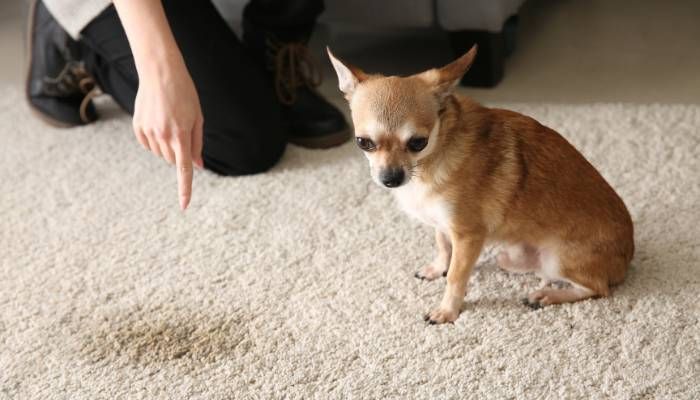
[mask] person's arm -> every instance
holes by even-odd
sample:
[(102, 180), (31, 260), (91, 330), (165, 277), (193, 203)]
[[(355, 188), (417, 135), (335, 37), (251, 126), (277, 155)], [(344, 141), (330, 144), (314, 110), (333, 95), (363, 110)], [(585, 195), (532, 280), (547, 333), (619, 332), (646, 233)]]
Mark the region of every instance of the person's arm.
[(202, 134), (203, 118), (198, 96), (194, 85), (168, 23), (160, 0), (114, 0), (114, 4), (126, 33), (134, 58), (139, 79), (139, 86), (135, 102), (133, 121), (134, 134), (140, 143), (148, 150), (177, 166), (177, 172), (180, 201), (180, 206), (184, 210), (190, 202), (192, 187), (193, 163), (202, 168)]

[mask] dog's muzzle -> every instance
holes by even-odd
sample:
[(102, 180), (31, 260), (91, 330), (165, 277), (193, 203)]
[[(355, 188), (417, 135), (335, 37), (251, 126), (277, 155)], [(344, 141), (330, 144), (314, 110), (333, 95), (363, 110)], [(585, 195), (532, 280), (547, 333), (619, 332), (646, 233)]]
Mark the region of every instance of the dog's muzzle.
[(405, 180), (405, 173), (403, 168), (388, 168), (381, 171), (379, 175), (379, 179), (381, 183), (385, 186), (389, 188), (394, 188), (399, 186), (403, 184)]

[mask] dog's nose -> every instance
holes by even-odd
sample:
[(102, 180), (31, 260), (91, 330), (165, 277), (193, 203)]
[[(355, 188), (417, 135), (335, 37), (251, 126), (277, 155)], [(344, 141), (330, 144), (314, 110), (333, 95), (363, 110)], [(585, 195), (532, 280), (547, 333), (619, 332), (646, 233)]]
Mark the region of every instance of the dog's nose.
[(400, 186), (403, 183), (405, 176), (404, 170), (401, 168), (391, 168), (382, 171), (380, 178), (381, 182), (387, 187), (392, 188)]

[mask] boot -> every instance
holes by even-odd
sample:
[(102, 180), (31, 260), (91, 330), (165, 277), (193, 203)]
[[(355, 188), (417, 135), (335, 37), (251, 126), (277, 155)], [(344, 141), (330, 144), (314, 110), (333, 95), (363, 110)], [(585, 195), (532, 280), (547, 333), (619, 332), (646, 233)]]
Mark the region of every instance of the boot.
[(349, 128), (342, 113), (320, 95), (316, 89), (321, 84), (321, 75), (314, 59), (306, 44), (308, 38), (297, 40), (282, 40), (272, 33), (260, 30), (244, 19), (244, 30), (243, 41), (253, 55), (270, 74), (273, 80), (278, 99), (282, 106), (283, 113), (290, 125), (289, 142), (308, 148), (327, 148), (339, 145), (349, 140), (350, 136)]
[(98, 117), (92, 100), (99, 92), (94, 80), (87, 72), (81, 58), (81, 46), (65, 32), (40, 0), (34, 0), (29, 14), (28, 39), (29, 62), (26, 83), (26, 94), (30, 107), (38, 116), (51, 125), (59, 127), (70, 127), (88, 124), (95, 121)]

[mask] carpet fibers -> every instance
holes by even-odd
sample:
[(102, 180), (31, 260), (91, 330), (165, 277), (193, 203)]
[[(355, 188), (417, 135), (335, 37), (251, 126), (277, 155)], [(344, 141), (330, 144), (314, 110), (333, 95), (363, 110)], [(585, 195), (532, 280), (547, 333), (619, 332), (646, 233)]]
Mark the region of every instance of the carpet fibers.
[(327, 151), (309, 151), (290, 146), (281, 163), (266, 175), (224, 179), (207, 172), (196, 172), (192, 207), (185, 213), (178, 211), (174, 170), (142, 150), (130, 133), (130, 119), (113, 111), (94, 126), (69, 130), (51, 129), (32, 118), (16, 92), (4, 89), (0, 105), (0, 399), (113, 399), (432, 398), (557, 399), (598, 398), (635, 399), (649, 398), (700, 399), (700, 108), (696, 106), (563, 105), (513, 105), (563, 133), (595, 164), (626, 201), (635, 222), (637, 252), (626, 282), (609, 297), (532, 311), (518, 301), (539, 283), (534, 276), (511, 275), (498, 269), (487, 250), (474, 271), (462, 316), (452, 325), (426, 326), (421, 316), (439, 302), (445, 280), (426, 283), (413, 278), (413, 272), (433, 258), (433, 233), (399, 212), (390, 194), (371, 183), (365, 159), (351, 144)]

